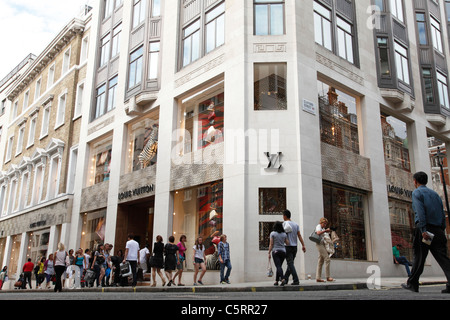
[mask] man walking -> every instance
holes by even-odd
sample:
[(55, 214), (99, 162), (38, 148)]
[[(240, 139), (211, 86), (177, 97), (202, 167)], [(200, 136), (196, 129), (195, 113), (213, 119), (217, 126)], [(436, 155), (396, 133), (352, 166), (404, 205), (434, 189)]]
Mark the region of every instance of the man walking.
[(292, 275), (293, 279), (292, 285), (299, 285), (299, 280), (294, 263), (296, 257), (297, 251), (297, 238), (301, 242), (302, 246), (302, 250), (305, 254), (306, 248), (303, 239), (299, 230), (299, 225), (291, 220), (291, 213), (288, 209), (283, 212), (284, 225), (289, 225), (292, 231), (288, 232), (287, 234), (289, 242), (289, 246), (286, 246), (286, 253), (287, 269), (283, 278), (283, 284), (288, 284), (289, 276)]
[(32, 273), (34, 269), (34, 265), (31, 261), (31, 258), (28, 258), (28, 262), (24, 264), (23, 269), (24, 277), (24, 281), (22, 287), (23, 289), (27, 289), (26, 288), (27, 281), (29, 284), (30, 289), (32, 289), (32, 282), (31, 284)]
[(134, 240), (134, 236), (133, 234), (129, 234), (128, 236), (128, 240), (126, 244), (126, 249), (125, 251), (123, 263), (127, 261), (130, 265), (132, 270), (133, 278), (132, 283), (132, 287), (136, 287), (137, 283), (137, 269), (139, 258), (139, 244)]
[[(446, 220), (441, 198), (436, 192), (426, 187), (428, 180), (427, 174), (423, 172), (418, 172), (413, 175), (415, 189), (412, 195), (412, 204), (415, 215), (415, 225), (413, 245), (414, 257), (412, 270), (406, 284), (402, 284), (402, 288), (415, 292), (419, 292), (419, 279), (424, 269), (424, 265), (429, 251), (430, 251), (444, 272), (447, 279), (447, 284), (446, 289), (441, 292), (446, 293), (450, 293), (450, 260), (447, 255), (447, 240), (445, 234)], [(431, 244), (424, 243), (423, 240), (431, 240), (430, 233), (434, 235)]]

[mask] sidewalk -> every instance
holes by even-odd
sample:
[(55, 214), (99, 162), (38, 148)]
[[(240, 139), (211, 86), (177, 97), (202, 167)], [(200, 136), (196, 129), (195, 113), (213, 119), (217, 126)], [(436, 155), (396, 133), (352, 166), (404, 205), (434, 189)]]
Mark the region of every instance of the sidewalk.
[[(318, 283), (314, 280), (304, 280), (300, 281), (300, 285), (273, 286), (273, 281), (251, 282), (230, 284), (222, 285), (223, 284), (207, 285), (209, 284), (194, 286), (189, 285), (183, 286), (163, 286), (150, 287), (150, 282), (140, 282), (135, 288), (131, 287), (115, 287), (93, 288), (69, 289), (65, 288), (64, 291), (87, 292), (170, 292), (190, 293), (221, 292), (254, 292), (299, 291), (341, 290), (353, 290), (368, 289), (367, 279), (339, 279), (333, 282)], [(381, 285), (378, 289), (386, 289), (400, 288), (401, 284), (406, 282), (406, 278), (381, 278)], [(433, 285), (446, 283), (445, 277), (423, 277), (421, 280), (421, 285)], [(38, 293), (48, 290), (27, 289), (27, 293), (34, 292)], [(2, 290), (1, 292), (15, 292), (19, 293), (24, 291), (14, 290)]]

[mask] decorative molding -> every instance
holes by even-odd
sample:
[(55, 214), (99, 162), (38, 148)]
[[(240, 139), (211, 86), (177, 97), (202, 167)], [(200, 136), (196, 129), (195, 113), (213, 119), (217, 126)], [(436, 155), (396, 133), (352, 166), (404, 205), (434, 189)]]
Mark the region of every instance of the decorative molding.
[(101, 129), (114, 122), (114, 116), (112, 116), (110, 117), (104, 121), (90, 128), (89, 127), (88, 134), (89, 135)]
[(355, 73), (347, 68), (326, 57), (318, 52), (316, 52), (316, 61), (323, 65), (328, 69), (335, 71), (340, 74), (357, 83), (361, 85), (364, 85), (364, 78)]
[(225, 55), (223, 54), (218, 57), (204, 64), (198, 68), (188, 73), (175, 81), (175, 88), (177, 88), (181, 86), (198, 77), (204, 73), (209, 71), (213, 69), (222, 64), (225, 60)]
[(254, 53), (280, 53), (287, 52), (287, 47), (286, 43), (258, 43), (254, 44), (253, 49)]

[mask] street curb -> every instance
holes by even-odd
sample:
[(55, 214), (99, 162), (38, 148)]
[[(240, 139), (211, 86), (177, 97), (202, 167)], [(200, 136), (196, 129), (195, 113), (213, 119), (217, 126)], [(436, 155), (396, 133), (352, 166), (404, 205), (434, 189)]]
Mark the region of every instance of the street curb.
[[(293, 292), (339, 290), (353, 290), (366, 289), (368, 288), (366, 283), (357, 283), (353, 284), (333, 284), (311, 285), (306, 286), (298, 285), (274, 286), (243, 286), (239, 287), (227, 286), (207, 286), (161, 287), (149, 287), (145, 286), (129, 287), (115, 287), (93, 288), (71, 289), (63, 289), (63, 292), (75, 292), (86, 293), (90, 292), (103, 293), (116, 293), (120, 292), (139, 293), (207, 293), (246, 292), (250, 293), (259, 292)], [(52, 289), (46, 290), (26, 289), (26, 293), (33, 293), (52, 292)], [(0, 293), (15, 293), (19, 294), (24, 292), (24, 290), (2, 290)]]

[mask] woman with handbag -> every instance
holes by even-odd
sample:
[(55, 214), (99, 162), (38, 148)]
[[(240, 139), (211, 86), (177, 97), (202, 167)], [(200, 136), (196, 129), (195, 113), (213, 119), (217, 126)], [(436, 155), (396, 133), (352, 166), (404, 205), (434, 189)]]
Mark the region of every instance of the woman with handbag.
[[(331, 260), (328, 252), (325, 246), (324, 241), (319, 242), (321, 243), (316, 243), (316, 247), (319, 253), (316, 274), (316, 282), (325, 282), (325, 280), (321, 279), (322, 269), (325, 263), (325, 271), (326, 277), (328, 282), (335, 281), (330, 275), (330, 262)], [(315, 233), (323, 238), (324, 234), (332, 231), (328, 228), (326, 228), (328, 221), (326, 218), (321, 218), (318, 225), (316, 226)]]
[(185, 253), (186, 251), (186, 244), (187, 239), (185, 235), (180, 236), (180, 242), (177, 244), (179, 257), (177, 267), (177, 271), (173, 277), (174, 281), (178, 276), (178, 286), (184, 286), (181, 281), (184, 268), (184, 264), (186, 257)]
[(149, 259), (149, 266), (151, 267), (152, 271), (152, 287), (155, 287), (157, 283), (156, 280), (156, 273), (158, 274), (161, 279), (163, 284), (162, 283), (163, 287), (166, 283), (166, 281), (163, 274), (161, 270), (162, 269), (164, 268), (164, 256), (163, 258), (164, 250), (164, 245), (162, 236), (158, 235), (156, 238), (156, 242), (154, 243), (153, 250), (153, 254)]
[(284, 286), (286, 282), (283, 278), (283, 272), (282, 265), (284, 261), (286, 256), (286, 252), (285, 245), (289, 245), (289, 241), (287, 235), (281, 222), (276, 222), (273, 230), (270, 235), (270, 240), (268, 256), (269, 254), (269, 261), (272, 255), (276, 269), (276, 280), (274, 284), (276, 287), (281, 279), (281, 286)]
[(56, 277), (56, 283), (54, 288), (54, 292), (62, 292), (62, 277), (65, 272), (67, 267), (70, 263), (67, 258), (68, 258), (68, 254), (65, 250), (64, 244), (60, 243), (58, 245), (58, 251), (55, 252), (54, 257), (55, 257), (54, 266)]

